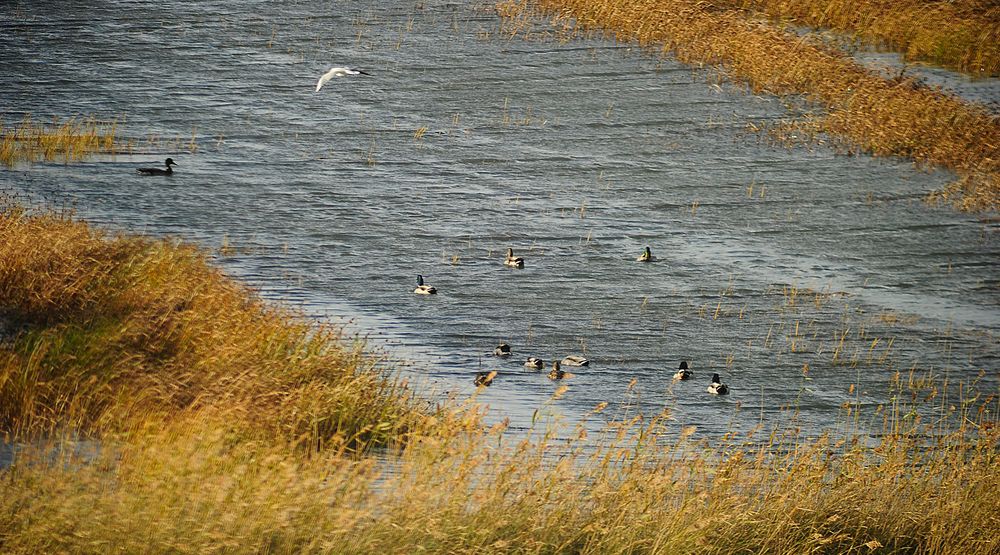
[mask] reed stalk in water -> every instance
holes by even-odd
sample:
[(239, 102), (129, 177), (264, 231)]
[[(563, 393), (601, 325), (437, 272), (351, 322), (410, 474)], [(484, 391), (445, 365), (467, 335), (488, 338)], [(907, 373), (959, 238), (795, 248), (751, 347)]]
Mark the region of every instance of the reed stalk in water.
[(23, 161), (32, 162), (39, 160), (51, 161), (60, 160), (67, 162), (77, 161), (96, 153), (113, 154), (121, 149), (117, 135), (118, 121), (99, 121), (94, 118), (72, 118), (61, 123), (57, 119), (48, 125), (34, 123), (30, 116), (26, 116), (18, 125), (11, 127), (0, 126), (0, 162), (9, 167)]

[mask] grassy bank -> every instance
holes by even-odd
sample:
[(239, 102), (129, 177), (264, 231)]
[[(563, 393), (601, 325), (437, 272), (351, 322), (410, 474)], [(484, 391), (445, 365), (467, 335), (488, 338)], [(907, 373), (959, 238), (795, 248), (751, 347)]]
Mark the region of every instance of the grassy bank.
[(786, 96), (803, 96), (823, 108), (822, 114), (796, 125), (813, 135), (826, 134), (836, 142), (836, 147), (847, 153), (860, 151), (879, 156), (903, 156), (921, 164), (941, 166), (955, 170), (961, 178), (938, 198), (948, 199), (964, 210), (999, 210), (1000, 202), (1000, 119), (982, 108), (907, 79), (885, 79), (864, 69), (843, 53), (814, 38), (802, 37), (747, 17), (745, 11), (713, 3), (682, 0), (537, 0), (499, 3), (498, 10), (507, 21), (507, 33), (524, 35), (538, 17), (549, 16), (554, 27), (564, 34), (595, 31), (668, 52), (687, 64), (719, 66), (736, 81), (744, 84), (754, 91)]
[(209, 265), (202, 250), (173, 241), (107, 234), (84, 223), (50, 213), (32, 216), (16, 205), (6, 205), (0, 217), (0, 314), (8, 337), (0, 354), (0, 432), (9, 439), (28, 440), (68, 430), (87, 435), (128, 432), (201, 414), (227, 418), (243, 431), (310, 445), (329, 442), (354, 447), (393, 442), (422, 427), (426, 416), (399, 385), (379, 374), (377, 362), (333, 329), (314, 326), (286, 310), (267, 306), (250, 291)]
[(840, 0), (828, 1), (806, 0), (734, 0), (728, 4), (760, 12), (772, 18), (791, 21), (818, 29), (832, 29), (848, 34), (865, 45), (897, 51), (903, 54), (906, 60), (926, 62), (966, 73), (976, 77), (1000, 76), (1000, 6), (988, 0), (897, 0), (890, 2), (871, 0)]
[[(448, 402), (431, 413), (378, 371), (375, 362), (350, 340), (268, 305), (209, 265), (200, 250), (175, 242), (104, 233), (82, 222), (51, 214), (32, 215), (8, 204), (0, 217), (0, 308), (5, 322), (0, 352), (0, 427), (17, 456), (11, 466), (0, 468), (0, 551), (13, 554), (126, 552), (335, 553), (994, 553), (1000, 521), (1000, 459), (997, 397), (973, 384), (943, 385), (929, 397), (926, 379), (896, 375), (891, 404), (868, 415), (878, 435), (803, 437), (797, 430), (733, 432), (708, 444), (693, 427), (680, 428), (669, 412), (642, 417), (627, 405), (598, 405), (590, 419), (607, 419), (604, 435), (589, 438), (584, 424), (511, 437), (501, 424), (485, 430), (474, 407)], [(926, 399), (936, 399), (942, 406), (922, 411)], [(391, 452), (363, 448), (374, 445), (396, 445)]]

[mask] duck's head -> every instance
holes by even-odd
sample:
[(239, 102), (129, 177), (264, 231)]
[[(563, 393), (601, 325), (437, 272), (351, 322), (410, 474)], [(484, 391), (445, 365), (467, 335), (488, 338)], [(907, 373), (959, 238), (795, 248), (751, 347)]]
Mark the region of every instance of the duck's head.
[(508, 248), (507, 251), (507, 258), (512, 258), (514, 257), (512, 248)]
[(687, 361), (681, 361), (678, 369), (681, 370), (687, 370), (689, 369)]
[(173, 158), (167, 158), (165, 161), (165, 165), (169, 168), (174, 165), (178, 165), (171, 159)]
[(714, 373), (712, 377), (712, 383), (721, 383), (721, 381), (720, 377), (718, 373)]
[(555, 371), (559, 371), (561, 366), (559, 361), (558, 360), (554, 360), (553, 363), (553, 370)]
[(651, 256), (651, 251), (649, 246), (646, 246), (644, 250), (644, 254), (648, 257)]
[(418, 274), (417, 277), (417, 285), (419, 286), (423, 286), (424, 284), (424, 279), (422, 275)]

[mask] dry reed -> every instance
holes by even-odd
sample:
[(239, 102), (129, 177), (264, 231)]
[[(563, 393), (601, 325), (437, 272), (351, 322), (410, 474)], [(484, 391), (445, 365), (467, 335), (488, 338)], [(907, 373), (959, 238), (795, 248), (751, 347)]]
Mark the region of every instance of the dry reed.
[(839, 139), (841, 148), (848, 151), (859, 150), (878, 156), (905, 156), (921, 164), (940, 165), (957, 171), (963, 184), (950, 187), (948, 197), (967, 210), (1000, 210), (996, 181), (1000, 168), (1000, 119), (983, 108), (925, 86), (912, 79), (885, 79), (863, 68), (842, 52), (812, 37), (798, 35), (746, 17), (745, 12), (720, 4), (682, 0), (524, 0), (498, 3), (498, 12), (508, 21), (505, 32), (512, 36), (523, 33), (536, 17), (551, 16), (553, 27), (563, 34), (594, 30), (614, 36), (617, 40), (638, 42), (641, 46), (662, 48), (684, 63), (718, 66), (753, 91), (804, 97), (826, 108), (826, 113), (807, 122), (814, 132), (828, 134)]
[(39, 160), (51, 161), (60, 159), (67, 163), (80, 160), (95, 153), (113, 154), (121, 149), (117, 141), (118, 120), (100, 121), (92, 117), (79, 119), (73, 118), (61, 123), (56, 119), (49, 125), (36, 124), (30, 116), (26, 116), (17, 126), (6, 128), (0, 126), (0, 162), (9, 167), (22, 161), (33, 162)]
[(897, 0), (890, 2), (871, 0), (731, 0), (728, 4), (762, 12), (772, 18), (789, 19), (814, 28), (827, 28), (850, 34), (866, 45), (891, 49), (902, 53), (907, 60), (928, 62), (967, 73), (975, 77), (1000, 76), (1000, 5), (988, 0)]

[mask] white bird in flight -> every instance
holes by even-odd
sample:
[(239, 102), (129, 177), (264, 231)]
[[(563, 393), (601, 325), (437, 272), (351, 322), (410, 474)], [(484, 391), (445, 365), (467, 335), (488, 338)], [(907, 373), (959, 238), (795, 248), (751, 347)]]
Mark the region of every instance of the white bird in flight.
[(333, 67), (328, 72), (321, 76), (316, 85), (316, 92), (319, 92), (325, 83), (334, 77), (340, 77), (348, 75), (356, 75), (360, 74), (365, 75), (372, 75), (362, 70), (346, 67)]

